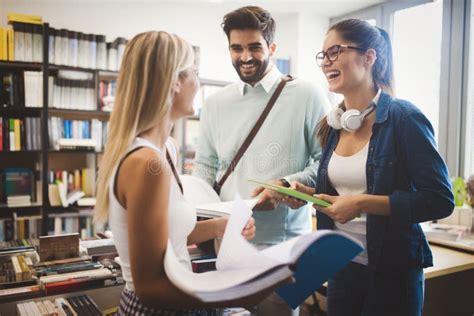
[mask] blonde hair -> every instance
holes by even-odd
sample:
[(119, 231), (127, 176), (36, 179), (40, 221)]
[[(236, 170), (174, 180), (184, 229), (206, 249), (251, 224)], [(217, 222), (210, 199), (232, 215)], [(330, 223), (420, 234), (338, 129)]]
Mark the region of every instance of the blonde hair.
[(97, 182), (97, 200), (94, 212), (94, 222), (106, 222), (109, 214), (109, 183), (116, 166), (125, 154), (135, 137), (160, 123), (170, 109), (172, 102), (172, 88), (178, 79), (180, 73), (192, 67), (194, 63), (194, 54), (191, 45), (176, 35), (163, 32), (150, 31), (135, 36), (128, 44), (125, 51), (118, 78), (116, 96), (113, 111), (111, 115), (109, 127), (109, 134), (103, 157), (100, 166)]

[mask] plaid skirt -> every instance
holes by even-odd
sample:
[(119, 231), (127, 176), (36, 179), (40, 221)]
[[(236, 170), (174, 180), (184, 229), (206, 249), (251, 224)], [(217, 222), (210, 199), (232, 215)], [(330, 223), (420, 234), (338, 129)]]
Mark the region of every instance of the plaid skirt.
[(157, 309), (144, 306), (140, 301), (138, 297), (135, 292), (127, 290), (125, 287), (122, 292), (119, 307), (116, 315), (123, 316), (192, 316), (219, 316), (223, 315), (223, 311), (218, 309), (194, 309), (190, 310), (172, 309), (163, 308)]

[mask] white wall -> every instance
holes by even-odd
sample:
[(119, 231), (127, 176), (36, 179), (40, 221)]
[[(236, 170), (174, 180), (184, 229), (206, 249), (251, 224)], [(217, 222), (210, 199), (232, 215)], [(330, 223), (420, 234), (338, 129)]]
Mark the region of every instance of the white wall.
[[(7, 13), (12, 12), (39, 15), (54, 28), (62, 28), (89, 33), (100, 34), (106, 34), (108, 42), (119, 36), (130, 38), (140, 32), (151, 30), (164, 30), (178, 34), (193, 44), (200, 46), (201, 54), (200, 76), (204, 78), (232, 81), (236, 80), (237, 76), (231, 64), (227, 46), (227, 39), (220, 26), (224, 14), (240, 6), (240, 3), (230, 4), (203, 3), (197, 4), (182, 3), (122, 2), (115, 3), (107, 2), (76, 2), (17, 0), (0, 0), (0, 25), (5, 26)], [(305, 13), (294, 13), (272, 12), (277, 24), (277, 31), (275, 40), (277, 44), (277, 57), (291, 58), (291, 74), (313, 80), (319, 76), (314, 60), (314, 53), (321, 47), (324, 34), (329, 23), (329, 18)]]
[(0, 0), (0, 26), (4, 27), (5, 22), (4, 22), (6, 18), (6, 11), (4, 9), (4, 1), (2, 0)]

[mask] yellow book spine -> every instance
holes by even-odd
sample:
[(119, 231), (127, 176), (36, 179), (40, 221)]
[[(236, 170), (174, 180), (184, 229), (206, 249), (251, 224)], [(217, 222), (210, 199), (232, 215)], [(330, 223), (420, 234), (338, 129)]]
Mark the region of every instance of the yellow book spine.
[(9, 30), (4, 28), (3, 30), (2, 28), (2, 59), (5, 60), (9, 60), (8, 56), (9, 46), (8, 36)]
[(6, 60), (6, 58), (4, 56), (4, 52), (6, 44), (6, 41), (4, 39), (4, 29), (2, 28), (0, 28), (0, 60)]
[(7, 15), (7, 20), (9, 24), (13, 22), (17, 22), (35, 24), (42, 24), (42, 17), (40, 16), (28, 15), (13, 13), (11, 13)]
[(8, 46), (8, 59), (9, 61), (13, 61), (15, 60), (14, 51), (14, 31), (13, 29), (9, 29), (7, 30)]
[(15, 119), (14, 122), (14, 127), (15, 145), (15, 150), (19, 151), (20, 149), (21, 151), (21, 136), (20, 121), (19, 119)]
[(85, 167), (83, 170), (82, 168), (81, 177), (82, 178), (81, 185), (81, 191), (85, 192), (86, 194), (87, 190), (87, 170)]
[(18, 240), (26, 239), (25, 238), (25, 223), (24, 219), (18, 219)]

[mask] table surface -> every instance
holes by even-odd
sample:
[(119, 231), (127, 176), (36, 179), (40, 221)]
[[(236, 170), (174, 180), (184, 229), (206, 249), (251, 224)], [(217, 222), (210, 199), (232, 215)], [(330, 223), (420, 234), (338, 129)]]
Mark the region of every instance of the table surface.
[(474, 255), (467, 253), (443, 247), (434, 245), (430, 245), (433, 254), (434, 266), (424, 270), (426, 279), (431, 278), (437, 277), (467, 270), (474, 269)]

